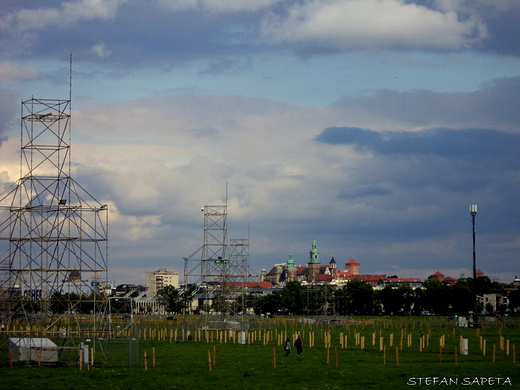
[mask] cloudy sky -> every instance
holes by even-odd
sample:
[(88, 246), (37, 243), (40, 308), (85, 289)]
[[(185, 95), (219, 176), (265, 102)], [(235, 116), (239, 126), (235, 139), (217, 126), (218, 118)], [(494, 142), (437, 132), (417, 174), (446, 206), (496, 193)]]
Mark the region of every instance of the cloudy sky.
[(228, 237), (250, 239), (250, 265), (258, 271), (286, 260), (291, 250), (298, 264), (306, 263), (313, 238), (317, 240), (323, 264), (334, 255), (341, 268), (352, 257), (361, 263), (361, 272), (424, 278), (438, 270), (450, 276), (471, 275), (472, 251), (470, 204), (477, 203), (477, 266), (492, 278), (509, 283), (520, 273), (520, 24), (520, 1), (454, 0), (47, 0), (0, 0), (0, 183), (14, 182), (19, 176), (20, 101), (31, 97), (67, 99), (69, 94), (69, 53), (73, 52), (72, 123), (73, 177), (101, 202), (110, 205), (110, 279), (121, 282), (145, 283), (144, 273), (163, 267), (183, 273), (183, 259), (203, 244), (203, 204), (223, 204), (228, 185)]

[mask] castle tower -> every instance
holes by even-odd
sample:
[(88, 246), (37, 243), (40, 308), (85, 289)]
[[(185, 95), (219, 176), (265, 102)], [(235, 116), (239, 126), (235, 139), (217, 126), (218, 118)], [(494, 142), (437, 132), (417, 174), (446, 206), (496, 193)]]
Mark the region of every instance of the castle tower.
[(329, 263), (329, 267), (332, 277), (335, 278), (337, 277), (337, 264), (333, 256), (330, 262)]
[(317, 248), (316, 240), (313, 240), (308, 263), (307, 281), (310, 282), (314, 282), (319, 274), (320, 270), (320, 265), (319, 252)]
[(297, 277), (297, 270), (292, 253), (293, 252), (291, 252), (287, 261), (286, 270), (286, 281), (296, 281)]
[(360, 263), (353, 259), (352, 259), (345, 263), (345, 271), (353, 275), (359, 275), (360, 271)]

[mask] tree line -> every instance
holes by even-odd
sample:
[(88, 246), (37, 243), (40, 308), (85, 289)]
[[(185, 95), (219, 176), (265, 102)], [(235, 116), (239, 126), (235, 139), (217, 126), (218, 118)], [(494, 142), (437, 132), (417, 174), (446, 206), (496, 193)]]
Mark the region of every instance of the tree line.
[[(413, 288), (408, 285), (389, 284), (382, 289), (376, 290), (366, 281), (355, 279), (341, 287), (335, 287), (328, 285), (319, 285), (305, 286), (295, 281), (286, 283), (284, 287), (266, 295), (247, 294), (238, 298), (232, 303), (229, 298), (216, 296), (212, 297), (212, 302), (202, 309), (223, 312), (232, 310), (239, 312), (253, 311), (257, 314), (276, 315), (419, 315), (423, 313), (438, 315), (466, 315), (471, 312), (494, 314), (502, 314), (520, 307), (520, 289), (516, 288), (508, 293), (506, 289), (508, 285), (492, 281), (487, 277), (479, 277), (474, 281), (470, 278), (458, 281), (452, 286), (437, 280), (426, 280), (421, 288)], [(159, 291), (159, 297), (169, 312), (180, 313), (186, 308), (186, 297), (172, 286), (167, 286)], [(489, 304), (485, 305), (477, 304), (476, 297), (491, 293), (508, 295), (509, 305), (503, 304), (496, 308)]]

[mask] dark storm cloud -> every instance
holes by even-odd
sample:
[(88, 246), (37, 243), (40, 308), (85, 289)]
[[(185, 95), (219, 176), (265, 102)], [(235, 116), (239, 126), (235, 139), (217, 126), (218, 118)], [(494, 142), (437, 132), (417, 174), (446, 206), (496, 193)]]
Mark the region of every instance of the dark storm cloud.
[(372, 116), (387, 118), (405, 122), (415, 126), (483, 127), (493, 128), (519, 132), (520, 112), (518, 108), (520, 101), (520, 76), (495, 80), (485, 84), (478, 90), (474, 92), (441, 93), (425, 90), (401, 92), (385, 90), (375, 92), (372, 96), (354, 97), (346, 97), (336, 102), (333, 107), (340, 109), (347, 109), (359, 112), (370, 112)]
[[(244, 43), (250, 43), (249, 29), (258, 24), (253, 15), (214, 14), (191, 9), (183, 10), (172, 10), (161, 8), (147, 2), (136, 1), (122, 4), (113, 18), (107, 19), (102, 18), (82, 19), (70, 24), (45, 26), (28, 32), (4, 31), (9, 38), (3, 40), (3, 47), (14, 58), (56, 58), (72, 50), (76, 61), (97, 62), (104, 64), (116, 64), (120, 67), (130, 68), (160, 64), (161, 66), (180, 64), (187, 60), (232, 54), (248, 54), (252, 49)], [(9, 42), (23, 41), (26, 45), (29, 32), (31, 37), (30, 48), (21, 52), (15, 49)], [(107, 56), (99, 56), (91, 49), (102, 42), (107, 52)]]
[(499, 2), (504, 4), (492, 4), (495, 2), (480, 2), (478, 12), (487, 27), (489, 39), (483, 40), (477, 49), (506, 56), (520, 56), (520, 25), (518, 22), (520, 19), (520, 3), (516, 1), (511, 1), (507, 2)]
[(316, 137), (316, 141), (323, 143), (338, 145), (345, 144), (354, 146), (358, 151), (367, 151), (385, 155), (406, 155), (421, 156), (444, 157), (457, 160), (464, 160), (491, 159), (501, 162), (502, 169), (520, 169), (520, 160), (517, 155), (520, 147), (520, 135), (511, 133), (487, 129), (465, 129), (461, 130), (445, 129), (430, 129), (417, 132), (378, 132), (349, 127), (329, 127)]
[[(516, 231), (520, 212), (509, 206), (516, 204), (520, 187), (517, 179), (520, 173), (520, 159), (518, 153), (520, 146), (520, 135), (487, 129), (431, 129), (418, 132), (379, 132), (347, 127), (326, 128), (315, 140), (318, 142), (335, 146), (348, 145), (368, 154), (363, 163), (356, 167), (345, 167), (349, 179), (348, 190), (339, 190), (337, 197), (348, 202), (358, 202), (365, 191), (382, 192), (377, 198), (368, 196), (362, 199), (377, 209), (399, 209), (404, 216), (407, 210), (436, 208), (438, 212), (435, 217), (436, 223), (422, 227), (415, 232), (410, 227), (418, 223), (412, 213), (401, 221), (397, 216), (392, 222), (402, 232), (407, 231), (410, 236), (436, 234), (458, 228), (456, 222), (452, 227), (447, 223), (458, 210), (475, 201), (486, 210), (485, 222), (490, 231), (511, 230)], [(387, 224), (378, 224), (374, 227), (367, 225), (367, 229), (379, 229)]]
[(383, 187), (379, 186), (368, 186), (362, 187), (352, 190), (348, 191), (342, 191), (336, 196), (341, 199), (355, 199), (376, 196), (382, 196), (391, 195), (392, 191), (388, 188)]
[[(486, 129), (466, 129), (462, 130), (442, 129), (431, 129), (418, 132), (384, 132), (380, 133), (369, 130), (333, 127), (325, 129), (315, 140), (321, 143), (336, 145), (351, 145), (358, 151), (372, 153), (374, 157), (363, 165), (363, 172), (354, 182), (362, 188), (389, 183), (389, 190), (396, 193), (396, 188), (418, 191), (431, 187), (438, 191), (450, 193), (467, 194), (503, 189), (500, 196), (512, 201), (515, 196), (511, 189), (515, 182), (511, 180), (511, 175), (516, 175), (520, 169), (520, 159), (517, 154), (520, 147), (520, 135)], [(348, 199), (343, 192), (339, 192), (338, 198)]]
[[(508, 56), (520, 57), (520, 25), (518, 22), (520, 19), (520, 2), (516, 1), (480, 1), (468, 0), (460, 2), (452, 2), (453, 9), (457, 12), (459, 20), (465, 20), (472, 17), (477, 17), (483, 24), (487, 31), (487, 35), (485, 39), (480, 40), (472, 45), (472, 50)], [(405, 3), (413, 3), (430, 8), (435, 8), (435, 3), (430, 0), (420, 0), (408, 1)], [(450, 2), (440, 3), (441, 6), (449, 6)]]

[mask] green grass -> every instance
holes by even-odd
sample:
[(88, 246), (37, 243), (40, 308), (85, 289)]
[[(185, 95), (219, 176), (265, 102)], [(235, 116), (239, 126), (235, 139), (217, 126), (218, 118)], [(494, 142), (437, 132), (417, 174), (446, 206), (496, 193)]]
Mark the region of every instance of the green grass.
[[(261, 333), (270, 329), (273, 339), (267, 346), (260, 340), (246, 345), (204, 341), (176, 342), (149, 340), (139, 342), (139, 364), (130, 365), (125, 355), (126, 347), (114, 348), (108, 347), (108, 362), (80, 370), (74, 363), (64, 367), (34, 367), (18, 364), (11, 372), (4, 357), (0, 365), (0, 389), (151, 389), (374, 389), (401, 389), (413, 387), (428, 388), (427, 384), (411, 386), (412, 378), (447, 378), (455, 388), (490, 387), (479, 379), (471, 386), (465, 385), (478, 378), (509, 378), (512, 387), (506, 382), (507, 388), (520, 388), (520, 372), (518, 364), (513, 364), (512, 345), (520, 346), (520, 330), (517, 322), (499, 329), (499, 325), (493, 323), (477, 332), (487, 340), (487, 354), (483, 356), (475, 329), (453, 329), (437, 319), (398, 319), (369, 319), (364, 323), (332, 326), (326, 325), (309, 327), (296, 323), (264, 320), (255, 324)], [(285, 330), (292, 339), (292, 333), (302, 333), (304, 337), (304, 352), (299, 360), (293, 350), (286, 359), (282, 346), (277, 345), (277, 335)], [(470, 354), (466, 356), (457, 356), (459, 364), (455, 364), (454, 347), (458, 347), (460, 336), (468, 338)], [(408, 347), (405, 337), (399, 355), (399, 366), (396, 365), (395, 344), (399, 345), (401, 332), (412, 333), (412, 346)], [(146, 322), (139, 325), (143, 328), (172, 328), (183, 325), (163, 322)], [(379, 334), (384, 337), (387, 348), (387, 363), (383, 365), (383, 353), (379, 349)], [(419, 337), (429, 334), (429, 346), (419, 353)], [(365, 338), (365, 350), (355, 345), (355, 331)], [(500, 333), (510, 344), (510, 355), (500, 348)], [(324, 346), (324, 335), (331, 333), (331, 346), (327, 364), (327, 350)], [(211, 355), (216, 351), (216, 364), (210, 372), (208, 365), (208, 350)], [(347, 349), (342, 349), (339, 341), (341, 332), (349, 336)], [(447, 340), (440, 363), (439, 339), (444, 335)], [(272, 367), (272, 347), (276, 350), (276, 368)], [(314, 332), (315, 347), (309, 347), (310, 332)], [(144, 350), (148, 355), (148, 371), (144, 369)], [(394, 346), (388, 346), (390, 333), (394, 333)], [(152, 367), (152, 348), (155, 348), (156, 366)], [(492, 345), (496, 345), (495, 363), (492, 360)], [(376, 345), (372, 345), (372, 335), (375, 331), (377, 336)], [(335, 363), (334, 348), (338, 353), (338, 368)]]

